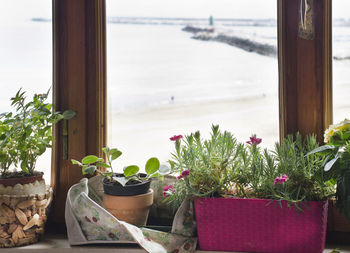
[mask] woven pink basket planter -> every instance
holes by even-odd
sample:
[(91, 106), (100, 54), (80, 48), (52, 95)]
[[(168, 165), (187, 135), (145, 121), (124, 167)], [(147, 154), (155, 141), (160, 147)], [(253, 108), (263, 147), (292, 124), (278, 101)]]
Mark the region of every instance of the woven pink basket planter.
[(282, 209), (277, 201), (267, 205), (271, 200), (257, 199), (206, 198), (202, 198), (194, 200), (199, 244), (201, 250), (273, 253), (319, 253), (323, 252), (325, 245), (325, 241), (327, 220), (328, 202), (309, 202), (309, 208), (304, 207), (302, 212), (297, 213), (294, 207), (288, 208), (286, 202), (282, 201)]

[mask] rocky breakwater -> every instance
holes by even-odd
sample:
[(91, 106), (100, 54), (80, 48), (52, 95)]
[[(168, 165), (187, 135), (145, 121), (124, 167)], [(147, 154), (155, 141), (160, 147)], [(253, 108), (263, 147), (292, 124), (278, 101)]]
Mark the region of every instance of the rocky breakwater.
[(214, 28), (208, 27), (210, 28), (203, 27), (187, 26), (182, 29), (183, 31), (190, 32), (194, 34), (191, 38), (206, 41), (215, 41), (225, 43), (229, 45), (237, 47), (249, 52), (254, 52), (264, 56), (277, 57), (277, 51), (276, 46), (266, 43), (255, 41), (249, 38), (241, 37), (231, 33), (229, 30), (218, 30)]

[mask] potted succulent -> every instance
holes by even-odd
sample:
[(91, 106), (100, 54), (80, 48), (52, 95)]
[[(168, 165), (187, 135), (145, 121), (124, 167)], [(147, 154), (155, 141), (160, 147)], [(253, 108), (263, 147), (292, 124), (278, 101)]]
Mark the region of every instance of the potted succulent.
[(202, 250), (210, 250), (248, 252), (322, 252), (324, 247), (327, 217), (327, 198), (334, 193), (333, 185), (326, 181), (323, 171), (319, 165), (319, 158), (315, 155), (306, 156), (307, 153), (318, 146), (314, 136), (306, 137), (304, 142), (298, 134), (294, 139), (291, 135), (275, 147), (275, 151), (261, 150), (259, 146), (262, 140), (253, 135), (245, 145), (238, 143), (231, 133), (226, 131), (222, 133), (217, 126), (213, 126), (210, 139), (202, 141), (199, 132), (175, 140), (175, 150), (170, 164), (173, 171), (179, 174), (176, 184), (165, 188), (164, 193), (169, 203), (177, 207), (186, 196), (194, 200), (199, 245)]
[(151, 179), (156, 177), (161, 178), (171, 170), (166, 166), (160, 166), (160, 163), (158, 159), (154, 157), (150, 158), (146, 163), (145, 168), (145, 173), (139, 173), (140, 170), (138, 166), (134, 165), (127, 166), (123, 169), (123, 173), (115, 173), (112, 166), (112, 162), (122, 155), (122, 152), (115, 148), (104, 147), (103, 149), (106, 159), (100, 158), (94, 155), (89, 155), (83, 158), (80, 162), (76, 160), (72, 159), (72, 163), (82, 167), (82, 173), (92, 175), (96, 173), (104, 177), (102, 182), (104, 191), (103, 200), (103, 204), (106, 209), (107, 210), (118, 219), (136, 225), (141, 226), (146, 225), (149, 209), (153, 202), (153, 191), (150, 187)]
[(350, 120), (346, 119), (345, 120), (337, 124), (332, 125), (325, 131), (324, 138), (325, 145), (319, 147), (310, 152), (309, 154), (318, 154), (321, 158), (322, 166), (327, 175), (336, 186), (336, 192), (335, 199), (330, 200), (330, 216), (329, 229), (344, 232), (350, 232), (350, 157)]
[(52, 138), (52, 125), (63, 119), (71, 119), (75, 114), (71, 111), (66, 111), (62, 113), (52, 111), (52, 104), (45, 102), (49, 94), (35, 94), (30, 102), (26, 102), (25, 92), (20, 89), (12, 100), (11, 104), (14, 108), (14, 112), (4, 113), (0, 114), (0, 247), (10, 247), (23, 245), (36, 242), (44, 230), (44, 223), (46, 220), (46, 208), (50, 204), (52, 197), (52, 190), (46, 187), (43, 177), (43, 173), (35, 170), (36, 160), (51, 146)]

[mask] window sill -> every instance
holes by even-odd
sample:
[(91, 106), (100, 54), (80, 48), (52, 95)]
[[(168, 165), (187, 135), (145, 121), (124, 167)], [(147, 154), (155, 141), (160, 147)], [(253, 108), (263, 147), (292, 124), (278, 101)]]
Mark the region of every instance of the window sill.
[[(21, 247), (15, 249), (21, 251), (24, 253), (38, 253), (50, 251), (51, 252), (62, 252), (62, 248), (67, 253), (73, 252), (106, 253), (111, 252), (136, 253), (147, 252), (136, 245), (128, 245), (124, 244), (120, 245), (100, 245), (78, 246), (70, 246), (66, 235), (61, 235), (49, 234), (44, 236), (40, 242), (36, 244)], [(324, 253), (328, 253), (337, 248), (343, 253), (350, 253), (350, 245), (345, 245), (337, 246), (333, 244), (327, 244)], [(13, 252), (13, 249), (2, 249), (1, 252), (9, 252)], [(197, 253), (201, 252), (209, 253), (212, 251), (204, 251), (196, 250)], [(224, 253), (223, 251), (219, 253)]]

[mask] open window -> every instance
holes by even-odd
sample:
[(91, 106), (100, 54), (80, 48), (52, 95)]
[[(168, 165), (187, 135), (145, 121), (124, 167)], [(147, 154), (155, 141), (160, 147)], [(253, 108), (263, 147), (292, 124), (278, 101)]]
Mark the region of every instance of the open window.
[(173, 146), (168, 139), (175, 134), (187, 134), (199, 130), (207, 137), (212, 124), (219, 124), (222, 129), (232, 131), (240, 141), (245, 142), (254, 133), (263, 139), (263, 146), (271, 148), (278, 139), (278, 76), (277, 53), (277, 2), (273, 0), (261, 1), (257, 0), (223, 1), (207, 0), (173, 1), (169, 0), (163, 1), (156, 0), (145, 2), (141, 0), (108, 0), (106, 3), (107, 17), (107, 92), (109, 125), (108, 132), (108, 142), (110, 146), (115, 146), (124, 152), (119, 162), (121, 170), (124, 164), (135, 163), (143, 166), (149, 156), (158, 156), (163, 163), (170, 158)]
[(350, 79), (350, 44), (349, 46), (350, 38), (350, 15), (348, 11), (347, 11), (350, 7), (349, 1), (338, 0), (333, 2), (333, 25), (332, 29), (333, 49), (333, 94), (334, 116), (333, 122), (337, 123), (345, 119), (350, 117), (350, 99), (349, 101), (350, 87), (349, 81)]

